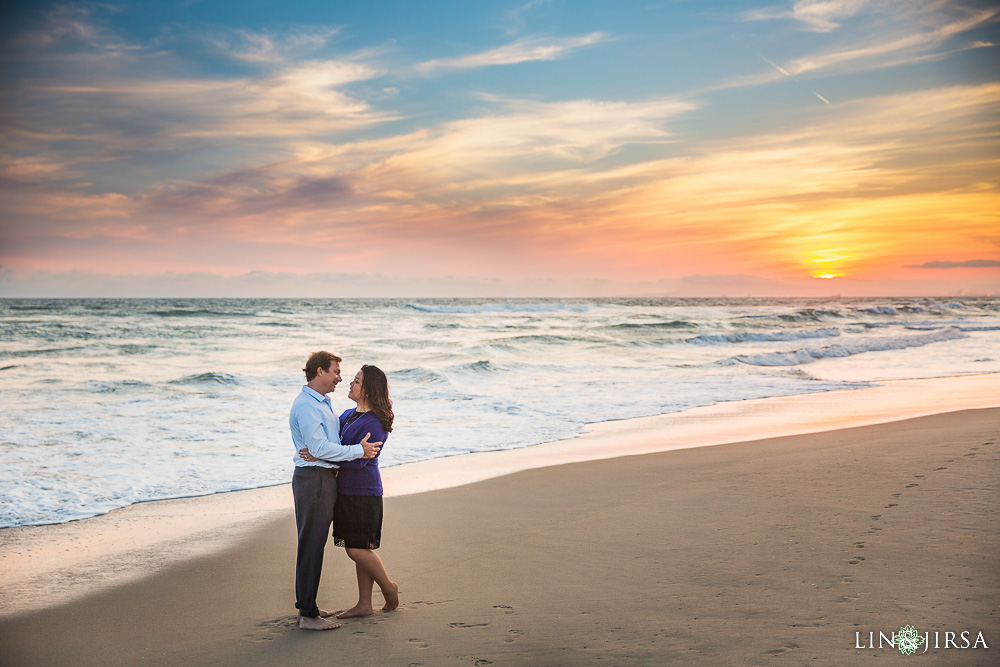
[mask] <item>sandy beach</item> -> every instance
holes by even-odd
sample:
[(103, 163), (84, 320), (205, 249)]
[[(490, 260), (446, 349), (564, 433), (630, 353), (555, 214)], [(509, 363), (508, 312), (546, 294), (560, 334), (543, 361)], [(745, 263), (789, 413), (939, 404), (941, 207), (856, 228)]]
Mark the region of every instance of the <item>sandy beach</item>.
[[(291, 590), (295, 537), (290, 509), (271, 509), (241, 523), (225, 547), (172, 561), (150, 576), (112, 585), (61, 606), (3, 616), (0, 620), (1, 664), (288, 664), (301, 661), (341, 664), (429, 665), (724, 664), (863, 664), (874, 658), (905, 659), (895, 648), (856, 649), (856, 641), (911, 625), (944, 643), (944, 632), (982, 632), (989, 649), (930, 649), (922, 657), (933, 664), (994, 664), (1000, 632), (1000, 535), (996, 513), (1000, 502), (1000, 408), (946, 413), (875, 425), (530, 469), (457, 487), (387, 498), (382, 557), (401, 588), (401, 609), (347, 622), (342, 629), (321, 634), (295, 630)], [(355, 595), (352, 564), (338, 548), (328, 547), (320, 603), (337, 609), (351, 606)]]

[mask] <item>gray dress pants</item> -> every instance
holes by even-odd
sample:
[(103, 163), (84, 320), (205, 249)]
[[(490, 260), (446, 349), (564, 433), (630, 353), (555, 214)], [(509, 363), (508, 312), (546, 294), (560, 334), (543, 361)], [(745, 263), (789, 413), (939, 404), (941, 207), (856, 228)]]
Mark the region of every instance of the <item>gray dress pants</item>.
[(302, 616), (314, 618), (320, 615), (316, 601), (323, 563), (324, 552), (333, 519), (337, 493), (336, 469), (309, 466), (305, 467), (296, 467), (293, 475), (292, 486), (298, 541), (295, 584), (296, 594), (296, 606)]

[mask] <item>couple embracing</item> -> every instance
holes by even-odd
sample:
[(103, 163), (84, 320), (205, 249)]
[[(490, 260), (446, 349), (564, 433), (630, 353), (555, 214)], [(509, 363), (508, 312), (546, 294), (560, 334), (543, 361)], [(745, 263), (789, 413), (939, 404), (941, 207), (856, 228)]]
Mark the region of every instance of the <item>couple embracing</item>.
[(374, 550), (380, 546), (382, 519), (382, 487), (378, 464), (378, 452), (392, 428), (393, 414), (386, 375), (375, 366), (364, 365), (351, 383), (348, 397), (358, 405), (338, 417), (334, 414), (329, 396), (341, 380), (340, 357), (328, 352), (316, 352), (310, 356), (304, 369), (307, 383), (293, 403), (289, 420), (293, 442), (296, 448), (292, 485), (298, 540), (295, 585), (299, 627), (308, 630), (330, 630), (341, 626), (327, 619), (335, 613), (319, 609), (316, 602), (325, 547), (332, 523), (335, 545), (346, 548), (347, 555), (355, 562), (359, 594), (355, 607), (335, 615), (340, 619), (373, 614), (372, 594), (374, 583), (378, 583), (386, 602), (382, 610), (392, 610), (398, 606), (398, 586), (388, 578), (384, 565)]

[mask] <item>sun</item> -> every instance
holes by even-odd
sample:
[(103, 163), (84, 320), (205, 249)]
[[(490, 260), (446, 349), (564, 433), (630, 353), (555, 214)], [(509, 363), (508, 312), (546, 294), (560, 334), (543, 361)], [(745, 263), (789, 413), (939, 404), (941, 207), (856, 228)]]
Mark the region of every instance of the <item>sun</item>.
[(829, 280), (844, 276), (844, 272), (840, 266), (844, 262), (851, 259), (853, 255), (847, 254), (843, 248), (835, 248), (810, 251), (807, 255), (809, 257), (808, 263), (814, 265), (821, 265), (811, 272), (813, 278)]

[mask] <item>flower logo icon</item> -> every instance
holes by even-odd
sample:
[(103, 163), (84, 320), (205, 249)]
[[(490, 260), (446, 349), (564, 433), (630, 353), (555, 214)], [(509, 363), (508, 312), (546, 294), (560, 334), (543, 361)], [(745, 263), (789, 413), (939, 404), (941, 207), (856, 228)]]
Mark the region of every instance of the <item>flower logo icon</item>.
[(900, 628), (899, 632), (896, 636), (896, 645), (902, 654), (908, 655), (912, 655), (925, 640), (912, 625), (906, 625)]

